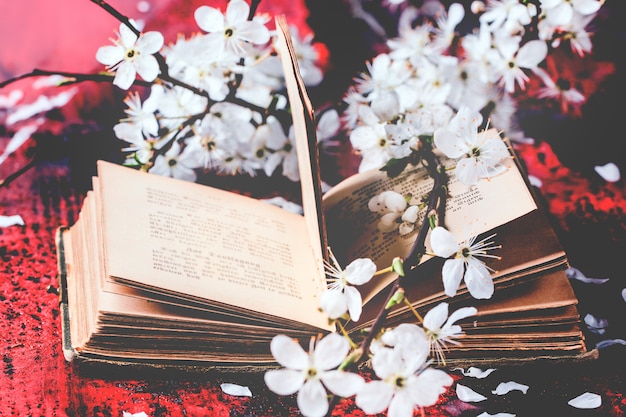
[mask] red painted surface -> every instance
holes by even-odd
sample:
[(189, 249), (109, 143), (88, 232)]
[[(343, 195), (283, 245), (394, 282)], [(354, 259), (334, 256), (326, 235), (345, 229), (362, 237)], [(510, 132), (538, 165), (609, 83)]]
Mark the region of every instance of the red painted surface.
[[(295, 399), (278, 397), (265, 388), (261, 375), (177, 374), (170, 373), (146, 374), (133, 369), (84, 369), (65, 361), (61, 350), (54, 237), (57, 226), (70, 224), (75, 220), (81, 203), (89, 169), (79, 169), (80, 162), (89, 168), (93, 165), (91, 150), (99, 143), (91, 137), (68, 135), (66, 123), (80, 121), (84, 113), (111, 99), (109, 91), (86, 85), (74, 103), (64, 113), (65, 121), (47, 124), (54, 137), (39, 138), (39, 142), (49, 153), (43, 161), (7, 187), (0, 187), (0, 215), (21, 214), (26, 225), (0, 229), (0, 356), (0, 415), (41, 416), (122, 416), (123, 412), (135, 413), (144, 412), (150, 416), (275, 416), (296, 414)], [(603, 287), (575, 286), (583, 309), (610, 318), (610, 338), (626, 338), (623, 331), (626, 306), (619, 292), (625, 285), (622, 263), (625, 236), (623, 183), (608, 184), (598, 179), (582, 176), (563, 165), (546, 142), (540, 142), (537, 146), (526, 145), (517, 147), (530, 172), (545, 184), (542, 192), (575, 266), (585, 265), (590, 274), (610, 274), (613, 282)], [(456, 399), (453, 391), (442, 397), (438, 404), (424, 411), (428, 416), (474, 416), (486, 411), (490, 413), (507, 412), (519, 415), (574, 415), (623, 416), (626, 409), (623, 350), (619, 346), (602, 353), (600, 360), (592, 364), (560, 367), (528, 367), (499, 370), (484, 380), (454, 377), (489, 398), (484, 403), (468, 404)], [(98, 67), (92, 55), (114, 32), (118, 24), (88, 0), (27, 0), (2, 3), (0, 61), (3, 79), (36, 67), (72, 71), (88, 71)], [(153, 9), (142, 17), (133, 2), (111, 2), (126, 12), (147, 19), (147, 26), (166, 28), (166, 39), (172, 40), (175, 33), (189, 27), (184, 21), (198, 1), (176, 3), (172, 0), (150, 1)], [(567, 406), (567, 401), (587, 390), (602, 395), (602, 407), (585, 413)], [(307, 13), (300, 2), (293, 0), (264, 2), (267, 11), (286, 10), (304, 28)], [(32, 156), (32, 142), (0, 166), (0, 179), (22, 166)], [(489, 394), (498, 384), (511, 380), (531, 386), (527, 395), (516, 392), (500, 397)], [(237, 398), (221, 393), (221, 382), (231, 382), (250, 386), (253, 398)], [(363, 416), (351, 400), (340, 402), (334, 415)], [(113, 140), (110, 133), (96, 131), (98, 138)], [(1, 132), (0, 149), (8, 142)]]

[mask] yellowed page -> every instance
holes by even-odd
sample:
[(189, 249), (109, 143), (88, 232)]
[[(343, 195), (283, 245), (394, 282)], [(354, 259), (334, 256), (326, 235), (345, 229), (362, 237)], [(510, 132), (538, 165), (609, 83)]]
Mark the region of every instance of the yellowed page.
[(303, 217), (254, 199), (213, 188), (136, 171), (128, 168), (100, 161), (98, 165), (98, 175), (101, 188), (103, 236), (107, 272), (109, 276), (131, 281), (143, 286), (244, 308), (290, 319), (327, 329), (327, 321), (318, 311), (318, 299), (323, 283), (323, 277), (312, 254)]
[[(360, 257), (370, 257), (380, 269), (390, 265), (395, 256), (407, 257), (416, 238), (416, 232), (406, 236), (400, 236), (396, 228), (393, 232), (383, 233), (376, 228), (381, 215), (369, 211), (367, 204), (370, 199), (385, 190), (393, 190), (401, 194), (411, 193), (414, 201), (418, 201), (431, 189), (433, 181), (428, 175), (426, 169), (421, 167), (410, 168), (396, 178), (389, 178), (385, 172), (374, 170), (357, 174), (343, 181), (328, 192), (324, 197), (329, 242), (334, 252), (346, 263)], [(537, 208), (520, 172), (512, 159), (506, 161), (507, 170), (502, 174), (487, 180), (483, 180), (471, 187), (460, 183), (453, 174), (450, 180), (445, 222), (447, 228), (461, 240), (493, 229), (498, 226), (520, 217)], [(387, 279), (379, 279), (364, 288), (364, 300), (368, 300), (378, 291), (387, 285), (394, 276), (390, 275)], [(424, 255), (422, 262), (430, 258)]]
[(326, 242), (324, 218), (321, 201), (321, 189), (319, 175), (319, 166), (314, 111), (307, 95), (305, 87), (300, 75), (296, 56), (287, 24), (283, 15), (275, 18), (278, 37), (276, 45), (281, 58), (292, 116), (299, 168), (304, 214), (312, 245), (318, 263), (322, 269), (326, 251)]

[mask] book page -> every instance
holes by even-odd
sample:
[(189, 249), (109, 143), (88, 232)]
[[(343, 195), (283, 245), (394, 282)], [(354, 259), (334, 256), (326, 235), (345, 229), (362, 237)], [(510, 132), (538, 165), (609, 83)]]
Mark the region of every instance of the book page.
[[(397, 229), (387, 233), (380, 232), (377, 227), (381, 216), (368, 210), (368, 201), (382, 191), (393, 190), (403, 195), (411, 193), (413, 205), (432, 188), (433, 181), (423, 166), (407, 168), (399, 177), (389, 178), (385, 171), (373, 170), (357, 174), (343, 181), (329, 191), (324, 197), (328, 235), (330, 246), (342, 263), (348, 263), (357, 258), (364, 257), (371, 258), (380, 269), (390, 266), (394, 256), (407, 257), (417, 236), (416, 232), (401, 237)], [(453, 174), (450, 178), (445, 221), (446, 228), (456, 235), (459, 241), (486, 232), (520, 217), (536, 209), (536, 204), (521, 174), (513, 160), (509, 158), (506, 162), (507, 171), (497, 176), (480, 182), (474, 186), (468, 186), (459, 182)], [(364, 300), (366, 300), (389, 283), (394, 278), (391, 274), (387, 279), (380, 279), (364, 288)], [(425, 214), (422, 210), (418, 224), (423, 220)], [(441, 161), (448, 165), (454, 161)], [(422, 262), (430, 258), (424, 255)]]
[(98, 165), (102, 212), (103, 237), (105, 248), (106, 271), (109, 276), (131, 281), (143, 287), (157, 289), (219, 303), (241, 307), (262, 313), (295, 320), (322, 328), (327, 328), (327, 321), (318, 311), (318, 298), (324, 285), (323, 276), (312, 254), (303, 217), (266, 203), (233, 193), (193, 183), (158, 176), (100, 161)]
[(322, 196), (316, 133), (315, 114), (299, 71), (298, 64), (288, 27), (284, 16), (277, 16), (275, 20), (277, 28), (278, 37), (276, 46), (281, 58), (292, 116), (300, 177), (304, 214), (314, 252), (319, 264), (322, 268), (327, 255), (326, 246), (327, 246), (324, 215), (322, 208)]

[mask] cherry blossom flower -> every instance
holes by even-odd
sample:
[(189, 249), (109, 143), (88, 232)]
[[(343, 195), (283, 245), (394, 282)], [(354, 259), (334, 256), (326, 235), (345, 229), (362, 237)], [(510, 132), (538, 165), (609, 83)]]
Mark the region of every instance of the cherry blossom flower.
[(161, 148), (166, 142), (164, 138), (152, 137), (145, 138), (140, 130), (137, 126), (127, 123), (119, 123), (114, 126), (114, 132), (117, 137), (122, 140), (127, 142), (131, 145), (121, 150), (131, 153), (127, 162), (135, 161), (131, 164), (133, 165), (139, 164), (143, 165), (149, 162), (155, 150)]
[(231, 0), (228, 4), (225, 15), (218, 9), (208, 6), (201, 6), (196, 10), (194, 15), (196, 22), (201, 29), (209, 33), (209, 41), (214, 47), (225, 48), (238, 56), (243, 56), (246, 51), (247, 43), (263, 45), (270, 40), (269, 30), (263, 24), (256, 20), (248, 20), (250, 7), (246, 1), (240, 0)]
[(194, 169), (199, 166), (197, 153), (190, 151), (187, 147), (181, 152), (180, 145), (178, 142), (174, 142), (169, 150), (163, 155), (159, 155), (156, 159), (153, 166), (148, 172), (162, 176), (166, 176), (187, 181), (195, 181), (197, 176)]
[(145, 136), (157, 136), (159, 129), (159, 124), (155, 113), (158, 109), (159, 101), (163, 96), (164, 91), (162, 87), (158, 85), (153, 85), (151, 89), (151, 95), (142, 103), (141, 98), (137, 92), (130, 92), (124, 101), (128, 108), (124, 111), (129, 117), (120, 120), (123, 123), (129, 123), (138, 127)]
[(364, 382), (360, 375), (335, 369), (345, 360), (350, 349), (349, 341), (336, 333), (330, 333), (316, 343), (312, 338), (308, 355), (304, 350), (295, 340), (284, 335), (278, 335), (273, 338), (270, 347), (272, 354), (279, 364), (287, 368), (267, 371), (264, 376), (265, 382), (269, 389), (280, 395), (291, 395), (298, 391), (297, 400), (298, 406), (303, 415), (307, 417), (323, 416), (327, 414), (329, 406), (326, 389), (336, 395), (343, 397), (349, 397), (353, 395), (360, 389)]
[(517, 0), (488, 0), (485, 13), (480, 16), (480, 21), (488, 23), (491, 31), (503, 30), (510, 34), (516, 34), (524, 31), (524, 26), (529, 24), (537, 12), (535, 4), (523, 4)]
[(369, 414), (376, 414), (387, 410), (388, 417), (413, 417), (415, 407), (425, 407), (435, 404), (441, 394), (453, 383), (453, 379), (444, 371), (426, 367), (425, 359), (428, 355), (405, 355), (401, 349), (381, 348), (376, 351), (372, 359), (372, 367), (380, 380), (371, 381), (363, 385), (356, 395), (356, 405)]
[(267, 175), (271, 176), (278, 166), (282, 166), (282, 174), (294, 182), (300, 179), (295, 141), (295, 133), (292, 126), (289, 130), (288, 135), (285, 134), (281, 125), (275, 118), (270, 118), (267, 123), (269, 128), (266, 145), (270, 152), (265, 164), (264, 169)]
[(368, 205), (369, 210), (382, 215), (377, 228), (382, 232), (389, 232), (395, 229), (398, 225), (397, 220), (402, 217), (408, 205), (406, 198), (400, 194), (394, 191), (388, 190), (381, 193), (375, 196), (369, 200)]
[(469, 185), (476, 184), (480, 178), (489, 178), (497, 175), (507, 169), (503, 165), (504, 159), (511, 157), (506, 146), (496, 131), (489, 130), (478, 133), (478, 124), (480, 119), (476, 117), (471, 117), (471, 111), (467, 108), (461, 108), (448, 128), (440, 128), (434, 132), (434, 141), (437, 148), (450, 158), (461, 158), (457, 163), (455, 173), (460, 182)]
[(362, 298), (360, 292), (353, 286), (365, 284), (370, 281), (376, 272), (377, 268), (373, 261), (367, 258), (360, 258), (352, 261), (343, 271), (334, 257), (331, 252), (331, 260), (327, 265), (327, 275), (330, 282), (327, 290), (322, 293), (320, 300), (322, 310), (327, 314), (330, 319), (336, 319), (342, 317), (348, 311), (351, 320), (355, 322), (359, 320), (362, 310)]
[(500, 55), (497, 59), (495, 55), (491, 55), (492, 62), (495, 71), (499, 78), (499, 83), (508, 93), (514, 93), (516, 84), (523, 90), (529, 78), (523, 70), (535, 70), (538, 66), (547, 56), (548, 48), (545, 42), (540, 40), (531, 40), (520, 46), (521, 36), (496, 36), (496, 45)]
[(583, 15), (589, 15), (597, 12), (600, 8), (602, 6), (603, 0), (540, 0), (542, 9), (546, 14), (546, 19), (555, 25), (566, 25), (571, 21), (576, 13)]
[(158, 62), (153, 54), (157, 53), (162, 47), (164, 43), (164, 38), (161, 33), (154, 31), (147, 32), (137, 36), (126, 24), (122, 23), (119, 30), (119, 37), (114, 46), (103, 46), (98, 49), (96, 55), (96, 59), (110, 70), (115, 71), (115, 77), (113, 83), (122, 89), (127, 90), (133, 83), (138, 73), (145, 81), (152, 81), (156, 79), (160, 71)]
[(464, 307), (454, 311), (448, 318), (448, 303), (442, 302), (428, 312), (424, 317), (423, 325), (430, 344), (431, 351), (434, 352), (439, 361), (445, 363), (445, 360), (443, 351), (447, 348), (447, 343), (457, 345), (460, 343), (456, 339), (465, 335), (462, 331), (461, 326), (455, 323), (459, 320), (476, 314), (477, 310), (475, 307)]
[(493, 270), (484, 264), (478, 257), (499, 258), (486, 252), (498, 248), (488, 240), (496, 235), (491, 235), (475, 243), (476, 236), (458, 244), (453, 234), (439, 225), (430, 232), (430, 244), (435, 255), (445, 258), (454, 257), (445, 261), (442, 271), (445, 294), (452, 298), (456, 293), (463, 279), (470, 294), (477, 299), (489, 299), (493, 295), (494, 287), (490, 274)]

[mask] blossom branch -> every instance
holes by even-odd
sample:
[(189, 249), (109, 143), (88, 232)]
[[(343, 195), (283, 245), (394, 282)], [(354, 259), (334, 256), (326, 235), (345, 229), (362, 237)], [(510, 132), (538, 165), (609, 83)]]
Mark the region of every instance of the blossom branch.
[[(430, 145), (426, 145), (420, 151), (431, 176), (435, 179), (430, 192), (428, 201), (427, 214), (433, 212), (437, 211), (440, 206), (445, 206), (446, 194), (445, 190), (448, 182), (448, 176), (438, 158), (434, 153)], [(425, 242), (430, 225), (426, 218), (420, 226), (417, 237), (409, 254), (404, 261), (404, 265), (409, 271), (419, 264), (421, 257), (426, 253)], [(368, 334), (361, 344), (361, 355), (355, 363), (358, 364), (362, 362), (367, 358), (369, 347), (382, 328), (389, 312), (390, 308), (382, 308), (375, 319), (371, 328)], [(387, 306), (392, 300), (396, 293), (402, 289), (406, 280), (414, 278), (413, 274), (405, 275), (402, 274), (397, 277), (390, 290), (384, 305)]]
[[(42, 76), (51, 76), (58, 75), (70, 79), (74, 79), (74, 81), (70, 80), (64, 81), (62, 84), (64, 85), (86, 81), (105, 82), (110, 83), (114, 77), (113, 75), (100, 73), (96, 74), (78, 73), (59, 71), (55, 71), (36, 69), (34, 69), (30, 72), (11, 78), (0, 83), (0, 88), (3, 88), (9, 85), (24, 79)], [(148, 86), (151, 84), (144, 81), (138, 80), (138, 83), (143, 86)]]

